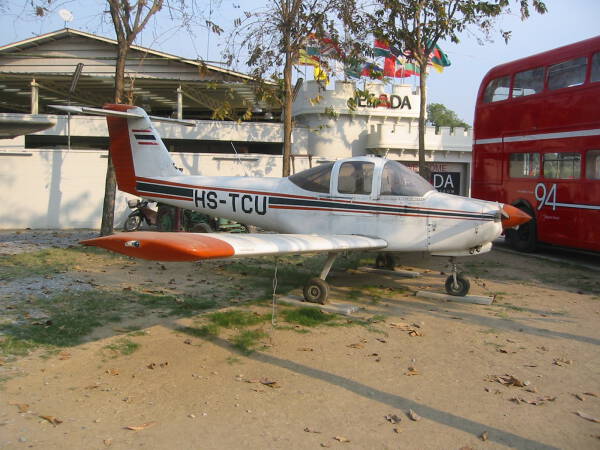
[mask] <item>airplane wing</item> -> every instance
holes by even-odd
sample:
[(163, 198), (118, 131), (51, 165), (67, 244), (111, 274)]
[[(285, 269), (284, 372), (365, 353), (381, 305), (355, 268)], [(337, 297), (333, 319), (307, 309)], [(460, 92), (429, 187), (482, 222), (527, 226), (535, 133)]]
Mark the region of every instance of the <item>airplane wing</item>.
[(22, 135), (33, 133), (47, 129), (55, 125), (55, 122), (45, 118), (37, 117), (15, 117), (9, 114), (0, 114), (0, 139), (11, 138)]
[(373, 250), (387, 248), (387, 242), (381, 239), (355, 235), (261, 234), (198, 233), (158, 232), (143, 231), (139, 232), (122, 233), (81, 241), (83, 245), (95, 246), (136, 258), (158, 261), (191, 261), (238, 257), (306, 253), (329, 252), (352, 250)]

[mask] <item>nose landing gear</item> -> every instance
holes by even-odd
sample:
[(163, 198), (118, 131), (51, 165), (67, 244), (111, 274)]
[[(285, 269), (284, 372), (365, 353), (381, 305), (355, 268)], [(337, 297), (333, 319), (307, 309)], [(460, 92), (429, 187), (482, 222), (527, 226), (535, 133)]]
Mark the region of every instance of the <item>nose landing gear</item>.
[(469, 280), (465, 277), (463, 273), (458, 271), (457, 265), (454, 258), (450, 257), (449, 264), (453, 273), (446, 279), (445, 286), (446, 291), (449, 295), (458, 296), (466, 296), (470, 289), (470, 284)]

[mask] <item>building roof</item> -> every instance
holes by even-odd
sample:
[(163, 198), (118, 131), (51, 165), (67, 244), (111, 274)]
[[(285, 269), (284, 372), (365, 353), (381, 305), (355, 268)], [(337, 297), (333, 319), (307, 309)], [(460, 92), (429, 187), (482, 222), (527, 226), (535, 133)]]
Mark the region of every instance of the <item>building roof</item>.
[[(0, 48), (0, 111), (13, 112), (29, 112), (31, 107), (31, 84), (34, 79), (39, 86), (40, 112), (46, 112), (47, 104), (60, 103), (85, 104), (97, 107), (114, 99), (114, 75), (116, 59), (117, 41), (77, 30), (65, 28), (60, 30), (6, 45)], [(156, 114), (170, 115), (177, 108), (177, 90), (180, 86), (183, 94), (184, 117), (205, 118), (226, 102), (240, 113), (250, 107), (255, 110), (269, 111), (268, 105), (260, 105), (255, 98), (252, 78), (248, 75), (205, 63), (200, 60), (189, 59), (139, 46), (132, 45), (128, 55), (126, 67), (126, 93), (134, 98), (134, 103), (144, 107)], [(74, 71), (78, 63), (83, 63), (83, 69), (75, 90), (69, 94)]]

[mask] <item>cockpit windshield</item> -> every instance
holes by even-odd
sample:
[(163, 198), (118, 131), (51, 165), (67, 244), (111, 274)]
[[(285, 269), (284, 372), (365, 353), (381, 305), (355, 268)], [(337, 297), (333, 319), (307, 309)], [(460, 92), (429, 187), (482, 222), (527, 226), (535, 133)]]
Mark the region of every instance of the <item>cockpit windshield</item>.
[(382, 172), (381, 187), (381, 196), (404, 196), (421, 197), (429, 191), (434, 190), (433, 186), (423, 178), (405, 166), (395, 161), (387, 161)]
[(330, 193), (330, 184), (331, 174), (334, 163), (332, 162), (313, 167), (313, 168), (302, 171), (289, 177), (289, 180), (301, 188), (310, 191), (321, 193)]

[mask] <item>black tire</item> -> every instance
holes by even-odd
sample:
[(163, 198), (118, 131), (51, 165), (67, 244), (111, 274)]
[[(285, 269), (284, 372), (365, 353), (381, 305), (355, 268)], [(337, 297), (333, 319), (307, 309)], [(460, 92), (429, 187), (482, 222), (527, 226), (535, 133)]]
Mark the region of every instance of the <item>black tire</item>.
[(445, 285), (446, 292), (450, 295), (457, 296), (466, 296), (470, 289), (470, 283), (468, 279), (464, 277), (463, 273), (458, 273), (456, 278), (457, 284), (455, 287), (454, 282), (454, 278), (451, 274), (446, 280)]
[(529, 208), (519, 208), (532, 217), (530, 221), (524, 224), (520, 225), (518, 229), (506, 229), (505, 234), (506, 240), (510, 247), (517, 251), (529, 253), (536, 250), (537, 238), (537, 231), (535, 215)]
[(310, 279), (304, 287), (303, 292), (305, 300), (312, 303), (325, 304), (327, 300), (329, 293), (329, 286), (327, 282), (319, 278), (315, 277)]
[(134, 215), (128, 217), (124, 225), (124, 230), (130, 232), (138, 230), (141, 226), (142, 222), (142, 218), (138, 215)]
[(388, 253), (379, 253), (376, 258), (375, 262), (375, 266), (377, 269), (394, 270), (395, 266), (395, 259), (393, 255)]

